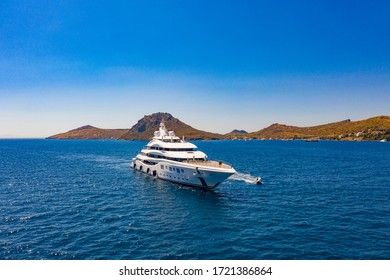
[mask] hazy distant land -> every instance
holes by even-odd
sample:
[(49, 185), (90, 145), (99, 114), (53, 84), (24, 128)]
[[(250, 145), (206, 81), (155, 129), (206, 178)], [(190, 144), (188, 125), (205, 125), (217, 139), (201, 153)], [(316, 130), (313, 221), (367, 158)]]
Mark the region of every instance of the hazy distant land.
[(236, 129), (229, 133), (224, 135), (216, 133), (202, 131), (194, 128), (182, 122), (168, 113), (159, 113), (161, 112), (150, 115), (146, 115), (129, 129), (104, 129), (98, 128), (88, 125), (48, 137), (48, 139), (108, 139), (131, 140), (149, 140), (153, 135), (154, 131), (158, 130), (159, 124), (163, 120), (169, 130), (173, 130), (177, 136), (192, 140), (196, 139), (203, 140), (247, 139), (301, 139), (305, 140), (310, 139), (337, 140), (356, 140), (360, 141), (379, 140), (385, 139), (390, 142), (390, 116), (379, 116), (371, 118), (365, 120), (355, 121), (346, 120), (338, 122), (309, 127), (300, 127), (281, 124), (273, 124), (266, 128), (254, 132), (248, 133), (246, 131)]

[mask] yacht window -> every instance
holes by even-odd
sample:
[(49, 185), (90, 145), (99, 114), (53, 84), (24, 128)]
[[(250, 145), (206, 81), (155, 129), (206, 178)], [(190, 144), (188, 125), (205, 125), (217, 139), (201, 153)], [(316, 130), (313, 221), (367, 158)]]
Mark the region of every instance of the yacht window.
[(164, 167), (165, 166), (161, 165), (161, 169), (164, 169)]
[(181, 169), (181, 172), (184, 173), (184, 171), (185, 170)]
[(169, 170), (172, 171), (172, 167), (169, 167)]
[(177, 173), (180, 173), (180, 169), (177, 169)]
[(169, 151), (183, 151), (188, 152), (192, 152), (196, 149), (190, 148), (160, 148), (160, 150)]

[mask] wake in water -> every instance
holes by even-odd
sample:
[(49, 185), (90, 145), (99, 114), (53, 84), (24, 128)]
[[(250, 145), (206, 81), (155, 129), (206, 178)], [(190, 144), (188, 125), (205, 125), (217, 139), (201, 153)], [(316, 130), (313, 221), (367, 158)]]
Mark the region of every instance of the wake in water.
[(120, 170), (124, 170), (128, 169), (130, 165), (130, 161), (128, 158), (124, 158), (117, 156), (109, 156), (90, 154), (73, 154), (69, 155), (63, 155), (59, 156), (59, 158), (69, 160), (81, 160), (90, 162), (94, 162), (99, 166), (107, 168)]
[(262, 181), (260, 177), (256, 177), (249, 174), (247, 174), (238, 172), (229, 177), (230, 180), (233, 180), (244, 181), (251, 184), (262, 184)]

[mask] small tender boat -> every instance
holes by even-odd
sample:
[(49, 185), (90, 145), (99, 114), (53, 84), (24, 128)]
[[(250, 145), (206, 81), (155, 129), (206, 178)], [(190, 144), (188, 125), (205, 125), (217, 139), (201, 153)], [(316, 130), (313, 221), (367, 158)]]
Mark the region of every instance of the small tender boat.
[(254, 184), (262, 184), (262, 182), (261, 177), (256, 177), (254, 181)]

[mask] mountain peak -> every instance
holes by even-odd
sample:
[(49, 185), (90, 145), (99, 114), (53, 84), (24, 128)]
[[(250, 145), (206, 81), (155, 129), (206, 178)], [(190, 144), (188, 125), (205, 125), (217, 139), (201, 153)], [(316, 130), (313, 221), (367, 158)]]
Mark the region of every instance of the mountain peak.
[(248, 132), (244, 130), (241, 130), (235, 129), (230, 132), (224, 135), (240, 134), (248, 134)]
[(150, 115), (146, 115), (135, 124), (129, 131), (124, 134), (121, 138), (127, 140), (137, 140), (150, 139), (154, 134), (154, 132), (159, 130), (159, 126), (162, 121), (164, 122), (167, 129), (171, 131), (174, 131), (176, 135), (180, 136), (184, 136), (188, 139), (222, 139), (223, 136), (215, 133), (211, 133), (195, 129), (188, 125), (182, 122), (178, 119), (174, 117), (169, 113), (162, 112), (158, 112)]
[(182, 126), (183, 124), (182, 122), (172, 116), (171, 114), (167, 113), (158, 112), (150, 115), (146, 115), (135, 124), (129, 131), (129, 133), (134, 132), (138, 133), (142, 133), (146, 132), (150, 134), (150, 136), (153, 135), (154, 131), (158, 131), (160, 123), (163, 121), (168, 129), (172, 129), (178, 125)]
[(164, 112), (157, 112), (155, 113), (154, 113), (150, 115), (146, 115), (143, 117), (147, 117), (154, 118), (160, 120), (166, 119), (164, 118), (168, 119), (172, 119), (173, 117), (170, 113)]
[(72, 131), (77, 131), (91, 129), (96, 129), (96, 127), (89, 125), (84, 125), (86, 126), (82, 126), (78, 128), (71, 130)]

